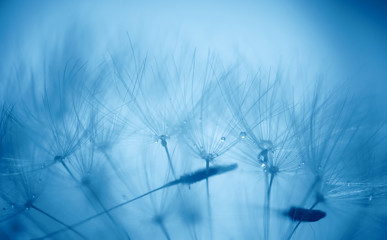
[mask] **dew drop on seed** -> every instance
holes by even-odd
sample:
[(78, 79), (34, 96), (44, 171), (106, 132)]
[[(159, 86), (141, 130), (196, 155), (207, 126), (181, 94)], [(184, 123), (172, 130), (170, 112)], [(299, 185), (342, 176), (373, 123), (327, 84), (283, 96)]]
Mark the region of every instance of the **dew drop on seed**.
[(220, 141), (221, 139), (221, 142), (225, 142), (226, 138), (225, 137), (221, 137)]
[(241, 139), (245, 139), (246, 137), (246, 132), (240, 132), (240, 137)]

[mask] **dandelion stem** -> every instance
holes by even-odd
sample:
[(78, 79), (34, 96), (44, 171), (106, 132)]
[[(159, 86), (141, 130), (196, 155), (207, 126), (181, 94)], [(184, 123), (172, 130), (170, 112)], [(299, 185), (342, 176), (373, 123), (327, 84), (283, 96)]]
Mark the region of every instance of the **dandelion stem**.
[(209, 172), (209, 159), (206, 159), (206, 189), (208, 202), (210, 197), (209, 190), (209, 182), (208, 178)]
[(44, 211), (37, 207), (33, 205), (30, 206), (30, 207), (41, 213), (58, 223), (66, 227), (66, 229), (68, 229), (72, 231), (83, 239), (88, 239), (85, 236), (73, 228), (73, 227), (66, 224), (61, 221), (53, 216)]
[(212, 239), (212, 215), (210, 199), (209, 184), (209, 178), (208, 180), (209, 174), (209, 164), (210, 160), (207, 156), (206, 161), (206, 185), (207, 201), (208, 215), (209, 221), (209, 225), (208, 225), (210, 233), (210, 239)]
[[(270, 217), (270, 206), (271, 192), (273, 180), (275, 175), (270, 173), (267, 173), (266, 174), (266, 194), (264, 208), (264, 239), (267, 240), (269, 239)], [(268, 175), (270, 174), (270, 180), (268, 180)]]
[(169, 240), (171, 239), (169, 234), (162, 220), (161, 222), (160, 220), (159, 225), (163, 233), (168, 240)]
[(169, 165), (172, 172), (173, 176), (175, 180), (177, 179), (175, 171), (172, 163), (172, 159), (169, 152), (166, 139), (164, 138), (166, 137), (162, 138), (161, 139), (161, 144), (165, 150), (168, 160)]
[(63, 166), (69, 174), (73, 179), (75, 182), (79, 182), (75, 177), (68, 167), (66, 163), (65, 163), (63, 159), (60, 160), (60, 161)]
[[(172, 181), (160, 187), (143, 194), (139, 196), (124, 202), (87, 218), (83, 220), (68, 227), (58, 230), (38, 239), (44, 239), (52, 236), (69, 229), (83, 224), (102, 215), (112, 211), (116, 209), (126, 205), (134, 201), (142, 198), (152, 193), (168, 187), (174, 186), (180, 184), (192, 184), (207, 178), (210, 176), (214, 176), (220, 174), (233, 170), (237, 168), (237, 164), (232, 164), (232, 165), (213, 167), (206, 170), (199, 170), (193, 173), (184, 175), (177, 180)], [(207, 175), (203, 176), (203, 172), (205, 174), (207, 171)]]
[(304, 205), (314, 189), (318, 184), (320, 180), (320, 177), (316, 177), (313, 183), (309, 188), (302, 202), (301, 201), (301, 205)]
[[(288, 240), (290, 240), (293, 236), (295, 232), (301, 223), (303, 221), (299, 220), (301, 221), (298, 221), (296, 225), (293, 229), (291, 233), (288, 238)], [(308, 209), (311, 210), (320, 202), (320, 199), (317, 199), (315, 203)]]
[(126, 182), (124, 177), (119, 171), (113, 162), (108, 153), (105, 152), (107, 151), (102, 151), (105, 158), (106, 158), (108, 163), (116, 175), (125, 186), (128, 189), (126, 190), (130, 190), (128, 183)]
[(51, 233), (43, 237), (35, 239), (45, 239), (49, 237), (53, 236), (57, 234), (70, 229), (81, 225), (89, 221), (107, 213), (111, 211), (121, 207), (130, 203), (134, 201), (144, 197), (152, 193), (167, 187), (172, 186), (167, 184), (168, 185), (163, 185), (163, 186), (153, 190), (134, 198), (117, 205), (113, 207), (107, 209), (101, 212), (91, 216), (81, 221), (70, 226), (66, 226), (66, 228), (61, 229)]
[(102, 203), (100, 199), (93, 189), (92, 188), (88, 186), (87, 189), (89, 190), (93, 197), (98, 203), (101, 207), (106, 213), (106, 214), (110, 220), (114, 225), (119, 227), (122, 231), (126, 237), (127, 239), (131, 239), (129, 235), (123, 226), (117, 222), (109, 212), (106, 212), (107, 210), (103, 203)]
[[(113, 217), (107, 211), (107, 215), (110, 220), (113, 224), (114, 225), (119, 227), (125, 235), (127, 239), (130, 239), (130, 237), (128, 233), (126, 231), (121, 224), (117, 223)], [(91, 187), (87, 185), (87, 188), (93, 197), (104, 211), (106, 211), (106, 209), (104, 205), (100, 200), (96, 193), (93, 191)], [(61, 163), (76, 183), (80, 183), (75, 177), (71, 171), (68, 167), (66, 163), (61, 158)]]
[(45, 234), (47, 234), (48, 231), (45, 229), (44, 228), (39, 222), (32, 218), (33, 217), (29, 214), (26, 215), (28, 220), (33, 224), (41, 231)]

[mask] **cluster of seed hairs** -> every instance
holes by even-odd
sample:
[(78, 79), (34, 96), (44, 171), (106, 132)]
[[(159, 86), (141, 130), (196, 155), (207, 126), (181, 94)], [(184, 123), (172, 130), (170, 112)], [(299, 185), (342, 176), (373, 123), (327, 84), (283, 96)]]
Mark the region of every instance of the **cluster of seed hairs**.
[[(148, 55), (141, 55), (132, 45), (126, 55), (110, 53), (97, 67), (69, 59), (54, 58), (42, 65), (42, 69), (18, 69), (17, 74), (10, 74), (2, 85), (0, 129), (0, 222), (0, 239), (297, 239), (363, 239), (366, 235), (371, 239), (385, 239), (387, 218), (387, 181), (383, 135), (385, 131), (382, 122), (370, 124), (365, 107), (353, 102), (343, 86), (326, 88), (321, 81), (310, 80), (307, 86), (293, 86), (281, 70), (251, 71), (239, 66), (224, 66), (218, 58), (211, 54), (204, 58), (192, 53), (182, 57), (168, 56), (161, 61)], [(305, 89), (303, 96), (292, 95), (292, 87)]]

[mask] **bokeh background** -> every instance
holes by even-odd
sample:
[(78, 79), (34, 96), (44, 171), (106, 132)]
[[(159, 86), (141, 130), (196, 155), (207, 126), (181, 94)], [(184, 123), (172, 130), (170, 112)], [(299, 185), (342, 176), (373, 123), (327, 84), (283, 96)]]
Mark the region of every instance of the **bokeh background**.
[[(55, 99), (56, 80), (68, 65), (77, 69), (77, 64), (86, 64), (90, 75), (79, 75), (74, 80), (80, 82), (98, 72), (99, 67), (111, 58), (118, 61), (116, 70), (125, 69), (126, 60), (134, 55), (141, 59), (147, 55), (150, 65), (170, 67), (171, 57), (182, 64), (194, 54), (200, 69), (212, 55), (224, 69), (236, 66), (245, 71), (268, 73), (282, 72), (282, 81), (286, 90), (279, 93), (298, 102), (313, 93), (317, 79), (321, 83), (315, 94), (330, 92), (339, 99), (350, 96), (352, 106), (359, 106), (357, 114), (362, 115), (362, 134), (376, 143), (374, 159), (360, 149), (360, 140), (350, 147), (367, 155), (362, 165), (350, 169), (346, 177), (354, 175), (366, 168), (380, 168), (377, 175), (382, 177), (368, 180), (380, 195), (366, 195), (378, 203), (368, 211), (360, 207), (346, 208), (340, 205), (322, 208), (331, 216), (330, 223), (324, 222), (316, 227), (309, 225), (299, 230), (296, 239), (357, 239), (385, 239), (386, 233), (387, 213), (385, 207), (379, 208), (386, 199), (386, 165), (379, 165), (386, 158), (383, 140), (387, 129), (382, 127), (387, 118), (387, 6), (384, 1), (371, 0), (285, 1), (201, 1), (149, 1), (100, 0), (92, 1), (42, 1), (0, 0), (0, 103), (14, 106), (15, 112), (24, 127), (37, 128), (27, 132), (33, 135), (40, 129), (23, 114), (23, 106), (35, 106), (29, 99), (41, 99), (44, 82), (49, 84), (49, 99)], [(187, 189), (169, 190), (134, 204), (133, 208), (111, 214), (119, 224), (112, 224), (108, 217), (90, 222), (76, 229), (93, 239), (122, 239), (122, 225), (130, 234), (132, 239), (165, 239), (168, 231), (171, 239), (266, 239), (262, 231), (262, 219), (256, 221), (255, 216), (262, 216), (261, 209), (263, 201), (258, 191), (264, 187), (264, 177), (255, 178), (256, 170), (252, 170), (241, 160), (239, 170), (211, 181), (213, 217), (210, 221), (206, 212), (205, 184)], [(155, 157), (165, 158), (164, 152), (154, 146), (147, 149), (144, 138), (138, 141), (125, 135), (110, 156), (122, 171), (122, 176), (107, 166), (94, 172), (97, 194), (107, 206), (112, 206), (159, 186), (168, 170), (165, 160), (155, 163), (149, 160)], [(94, 214), (95, 210), (69, 178), (65, 171), (57, 166), (47, 174), (55, 176), (58, 170), (60, 177), (49, 182), (37, 205), (68, 223), (74, 223)], [(63, 227), (36, 213), (28, 213), (24, 217), (2, 222), (0, 236), (6, 239), (27, 239), (42, 236)], [(100, 89), (106, 89), (100, 100), (107, 108), (117, 106), (117, 102), (126, 93), (106, 88), (110, 81), (102, 80), (102, 87), (96, 91), (97, 99)], [(272, 211), (272, 231), (276, 232), (286, 221), (277, 214), (289, 199), (276, 199)], [(297, 202), (297, 193), (303, 193), (302, 179), (282, 185), (279, 189), (294, 193), (291, 201)], [(146, 98), (152, 106), (164, 101), (163, 94), (152, 88), (152, 81), (144, 83), (144, 90), (154, 95)], [(188, 164), (176, 164), (179, 174), (191, 172), (205, 165), (199, 159)], [(175, 216), (165, 222), (165, 230), (155, 216), (155, 211)], [(187, 148), (170, 147), (175, 159), (187, 156)], [(174, 81), (163, 80), (169, 85), (168, 90), (177, 100), (180, 96)], [(72, 232), (54, 235), (52, 239), (80, 238)], [(15, 138), (21, 142), (25, 158), (27, 142), (16, 129)], [(224, 159), (225, 163), (232, 163), (244, 154), (236, 153)], [(7, 178), (2, 184), (3, 200), (9, 192)], [(210, 106), (210, 119), (216, 118), (218, 109)], [(117, 124), (139, 125), (138, 119), (133, 122), (127, 119)], [(126, 175), (132, 184), (128, 187), (119, 180)], [(272, 233), (271, 239), (282, 239), (282, 233)], [(121, 161), (122, 156), (129, 157), (135, 164)], [(185, 203), (173, 200), (181, 195), (185, 196)], [(42, 131), (35, 141), (43, 140), (46, 132)], [(179, 145), (179, 138), (170, 140), (172, 146)], [(220, 112), (219, 117), (230, 117), (229, 113)], [(51, 146), (46, 138), (47, 143), (41, 142), (37, 145)], [(235, 136), (231, 133), (229, 139), (240, 136), (238, 130)], [(65, 94), (73, 88), (69, 85), (64, 90)], [(44, 116), (34, 107), (36, 116)], [(356, 220), (364, 214), (364, 222)], [(123, 117), (131, 112), (122, 110)], [(359, 185), (353, 191), (366, 188)], [(115, 138), (117, 127), (110, 137)], [(333, 114), (335, 107), (326, 111)], [(199, 74), (197, 82), (204, 81)], [(62, 119), (60, 112), (55, 117)], [(30, 85), (33, 77), (35, 85)], [(190, 69), (183, 65), (182, 70)], [(107, 125), (117, 123), (108, 121)], [(40, 156), (40, 152), (31, 151)]]

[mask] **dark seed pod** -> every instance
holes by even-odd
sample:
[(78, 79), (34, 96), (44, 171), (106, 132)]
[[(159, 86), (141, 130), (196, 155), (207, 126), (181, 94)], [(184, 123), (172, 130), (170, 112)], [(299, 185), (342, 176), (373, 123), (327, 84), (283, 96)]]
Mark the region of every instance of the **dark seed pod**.
[(177, 181), (182, 184), (192, 184), (203, 180), (207, 178), (207, 177), (211, 177), (215, 175), (221, 174), (226, 172), (234, 170), (237, 168), (237, 164), (230, 164), (232, 165), (208, 167), (210, 168), (208, 169), (202, 169), (190, 174), (184, 175), (178, 180)]
[(318, 210), (307, 209), (295, 207), (291, 207), (288, 213), (287, 214), (291, 220), (295, 221), (308, 222), (314, 222), (318, 221), (326, 216), (326, 213), (322, 211)]

